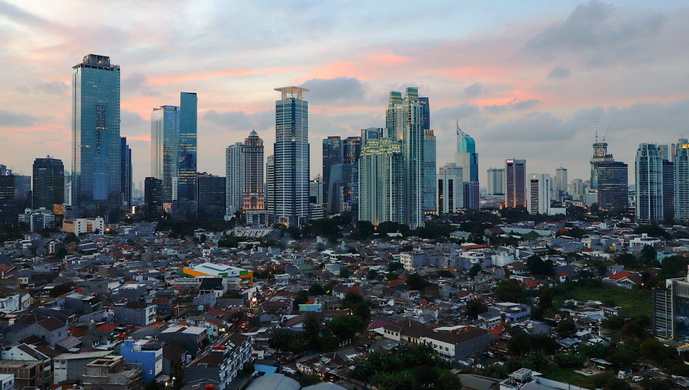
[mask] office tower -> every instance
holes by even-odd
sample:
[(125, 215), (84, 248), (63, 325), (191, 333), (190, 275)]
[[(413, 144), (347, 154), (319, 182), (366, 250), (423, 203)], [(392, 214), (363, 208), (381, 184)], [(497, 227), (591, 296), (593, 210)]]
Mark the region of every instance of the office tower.
[(672, 161), (671, 152), (670, 148), (666, 145), (658, 145), (658, 149), (662, 160), (665, 161)]
[(611, 161), (607, 162), (602, 162), (597, 164), (598, 196), (597, 203), (600, 210), (607, 211), (614, 211), (618, 212), (626, 210), (628, 206), (628, 168), (627, 164), (617, 161)]
[(269, 223), (275, 223), (275, 172), (274, 155), (269, 155), (266, 160), (266, 188), (265, 192), (266, 196), (266, 208), (268, 216)]
[(383, 128), (369, 128), (365, 129), (361, 129), (361, 142), (362, 146), (366, 144), (369, 140), (374, 140), (372, 139), (378, 140), (382, 138), (383, 138), (384, 130)]
[(308, 89), (293, 86), (274, 89), (281, 93), (281, 99), (276, 102), (276, 140), (274, 146), (275, 217), (277, 222), (291, 226), (298, 226), (308, 223), (309, 205), (308, 206), (309, 195), (310, 149), (308, 139), (308, 102), (303, 99), (303, 93), (308, 91)]
[(347, 138), (342, 142), (343, 146), (343, 150), (342, 163), (349, 164), (354, 164), (358, 161), (361, 151), (361, 136), (352, 136)]
[(663, 289), (653, 289), (652, 294), (652, 332), (654, 336), (667, 339), (678, 340), (684, 340), (689, 334), (689, 328), (686, 324), (687, 313), (689, 313), (689, 278), (684, 277), (666, 279)]
[(685, 138), (680, 138), (675, 148), (673, 148), (674, 176), (674, 193), (675, 199), (674, 212), (674, 216), (678, 221), (689, 222), (689, 141)]
[(328, 196), (330, 185), (330, 181), (331, 167), (337, 164), (341, 164), (343, 160), (343, 148), (342, 141), (340, 136), (330, 136), (322, 141), (322, 160), (323, 170), (324, 196), (323, 200), (327, 207), (329, 197)]
[(242, 181), (244, 176), (241, 168), (242, 162), (242, 142), (237, 142), (233, 145), (229, 145), (226, 149), (226, 211), (228, 215), (232, 215), (236, 212), (242, 209), (243, 203), (244, 201), (243, 196)]
[(463, 199), (464, 203), (463, 208), (468, 209), (479, 210), (480, 206), (480, 201), (479, 194), (480, 196), (479, 187), (479, 183), (476, 181), (469, 182), (463, 182)]
[(527, 208), (530, 214), (541, 214), (548, 215), (550, 210), (550, 195), (552, 188), (551, 178), (549, 174), (538, 174), (532, 173), (528, 175), (528, 189), (529, 193), (527, 205)]
[(519, 207), (527, 207), (526, 184), (526, 160), (522, 159), (507, 159), (505, 172), (506, 174), (506, 207), (512, 208)]
[(164, 202), (177, 201), (177, 211), (182, 214), (196, 215), (197, 151), (197, 93), (180, 92), (180, 106), (165, 105), (158, 108), (154, 108), (151, 117), (151, 176), (163, 180)]
[(18, 211), (15, 193), (15, 176), (6, 170), (8, 169), (3, 169), (0, 173), (0, 226), (11, 227), (16, 227), (18, 222)]
[(490, 168), (487, 172), (487, 195), (505, 195), (504, 189), (505, 177), (505, 169), (494, 168)]
[(180, 127), (178, 149), (178, 161), (177, 172), (178, 176), (177, 197), (178, 211), (183, 214), (195, 214), (196, 210), (197, 158), (197, 105), (198, 99), (196, 93), (192, 93), (182, 92), (180, 99)]
[(242, 147), (241, 164), (241, 170), (242, 176), (241, 180), (243, 199), (243, 209), (245, 212), (259, 210), (265, 210), (264, 188), (264, 148), (263, 141), (258, 135), (256, 131), (252, 131), (248, 137), (246, 138)]
[(478, 153), (476, 153), (476, 149), (475, 140), (466, 133), (460, 129), (458, 125), (456, 131), (457, 132), (456, 141), (457, 151), (455, 155), (455, 162), (457, 166), (463, 168), (464, 177), (464, 181), (479, 181), (478, 174)]
[(317, 176), (309, 182), (309, 196), (310, 218), (311, 220), (315, 220), (322, 219), (324, 216), (323, 206), (324, 186), (323, 180), (321, 176)]
[[(403, 185), (404, 195), (403, 199), (404, 203), (403, 211), (404, 215), (404, 223), (413, 229), (424, 225), (423, 210), (424, 180), (424, 140), (423, 115), (424, 109), (420, 103), (417, 88), (407, 88), (405, 97), (399, 92), (390, 92), (389, 105), (386, 114), (386, 126), (390, 134), (391, 139), (401, 143), (404, 167), (403, 173), (404, 177)], [(364, 191), (360, 187), (360, 194)]]
[(335, 214), (345, 211), (351, 211), (352, 204), (355, 191), (355, 187), (358, 188), (358, 182), (356, 186), (354, 181), (357, 176), (356, 168), (358, 164), (336, 164), (331, 166), (330, 173), (330, 184), (328, 192), (327, 207), (328, 213)]
[(61, 160), (48, 156), (45, 158), (36, 158), (33, 164), (33, 208), (37, 209), (44, 208), (51, 211), (54, 204), (64, 204), (64, 186), (65, 182), (64, 165)]
[(120, 154), (120, 172), (121, 194), (122, 206), (126, 208), (131, 208), (132, 192), (132, 169), (131, 150), (127, 143), (126, 137), (121, 137)]
[(437, 176), (437, 213), (440, 215), (446, 213), (453, 213), (462, 207), (464, 203), (463, 199), (464, 189), (463, 173), (461, 167), (457, 167), (455, 163), (448, 163), (444, 166), (439, 168)]
[(590, 182), (589, 187), (592, 190), (597, 190), (598, 188), (597, 170), (596, 170), (598, 163), (609, 162), (614, 161), (612, 154), (608, 154), (607, 149), (608, 145), (605, 141), (599, 142), (598, 141), (597, 131), (596, 134), (596, 141), (593, 145), (593, 155), (590, 160), (591, 172)]
[(573, 179), (570, 185), (569, 192), (573, 197), (574, 199), (579, 200), (584, 196), (585, 189), (585, 185), (583, 181), (580, 179)]
[(430, 111), (429, 98), (427, 97), (419, 97), (418, 99), (421, 107), (422, 113), (422, 127), (424, 130), (428, 130), (431, 128), (430, 125)]
[(567, 177), (567, 169), (561, 167), (556, 170), (555, 177), (553, 183), (553, 199), (561, 202), (566, 195), (568, 194), (567, 189), (568, 182)]
[(664, 159), (662, 161), (663, 189), (663, 214), (664, 220), (671, 220), (674, 216), (674, 205), (675, 201), (674, 186), (674, 162)]
[(436, 203), (436, 192), (437, 188), (436, 179), (436, 138), (433, 130), (425, 129), (424, 132), (424, 165), (423, 206), (424, 214), (430, 214), (435, 213), (437, 208)]
[(381, 139), (379, 140), (370, 140), (363, 146), (359, 164), (359, 220), (368, 221), (376, 225), (382, 222), (391, 221), (405, 224), (404, 203), (404, 159), (400, 142), (390, 139)]
[(226, 178), (204, 173), (198, 173), (197, 178), (197, 194), (194, 199), (197, 199), (198, 209), (197, 217), (204, 219), (222, 219), (225, 215), (225, 204)]
[(146, 177), (144, 183), (144, 200), (146, 215), (150, 217), (157, 217), (162, 216), (163, 212), (164, 193), (163, 184), (163, 180), (152, 177)]
[(162, 196), (164, 202), (171, 202), (173, 190), (173, 178), (177, 176), (178, 146), (179, 141), (180, 107), (168, 105), (164, 105), (159, 108), (154, 108), (151, 117), (151, 176), (161, 180), (163, 189)]
[(121, 193), (120, 154), (120, 66), (110, 64), (110, 57), (90, 54), (84, 57), (82, 63), (73, 66), (72, 79), (73, 90), (72, 103), (73, 121), (72, 119), (73, 157), (72, 165), (73, 195), (72, 205), (78, 215), (87, 216), (104, 216), (114, 210), (119, 210)]
[(652, 144), (642, 143), (638, 148), (636, 157), (635, 166), (636, 200), (636, 216), (639, 221), (661, 221), (664, 215), (663, 210), (663, 170), (661, 157), (656, 145)]
[(15, 196), (17, 203), (18, 211), (22, 212), (26, 209), (33, 209), (32, 202), (32, 188), (31, 186), (32, 180), (31, 176), (13, 174), (15, 179), (14, 180), (14, 188)]

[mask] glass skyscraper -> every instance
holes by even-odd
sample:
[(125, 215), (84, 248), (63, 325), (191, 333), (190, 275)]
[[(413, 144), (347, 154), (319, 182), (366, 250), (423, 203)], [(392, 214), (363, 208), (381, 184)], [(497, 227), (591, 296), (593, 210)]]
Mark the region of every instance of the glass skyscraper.
[(506, 207), (512, 208), (521, 207), (527, 207), (526, 188), (526, 160), (522, 159), (507, 159), (505, 171), (506, 175), (506, 186), (505, 191)]
[(230, 145), (226, 149), (226, 211), (229, 216), (242, 209), (243, 200), (242, 187), (241, 183), (242, 179), (241, 161), (242, 143), (237, 141), (234, 145)]
[(664, 216), (663, 209), (663, 171), (662, 160), (660, 152), (655, 144), (641, 143), (638, 149), (635, 162), (636, 202), (636, 215), (638, 220), (643, 221), (662, 221)]
[(72, 115), (73, 160), (72, 165), (73, 196), (72, 205), (77, 215), (90, 216), (103, 216), (119, 208), (121, 195), (120, 134), (120, 66), (110, 64), (110, 57), (90, 54), (84, 57), (82, 63), (74, 65), (72, 75)]
[(33, 209), (45, 208), (50, 211), (55, 204), (64, 204), (64, 166), (63, 161), (49, 157), (35, 159), (33, 166)]
[(180, 106), (165, 105), (153, 110), (151, 117), (151, 176), (163, 180), (163, 196), (164, 202), (176, 201), (178, 213), (194, 215), (196, 211), (197, 159), (197, 93), (182, 92), (180, 98)]
[(375, 225), (388, 221), (405, 223), (404, 204), (404, 161), (400, 142), (390, 139), (381, 139), (379, 140), (370, 140), (363, 146), (359, 164), (359, 219), (371, 222)]
[(264, 148), (263, 141), (259, 136), (257, 132), (252, 130), (248, 137), (245, 140), (242, 148), (240, 165), (241, 169), (242, 206), (244, 211), (265, 210), (264, 187)]
[(309, 215), (310, 148), (308, 140), (308, 102), (301, 97), (308, 89), (292, 86), (274, 89), (282, 94), (280, 101), (276, 101), (276, 140), (274, 146), (274, 193), (275, 197), (274, 210), (274, 219), (279, 223), (283, 223), (289, 226), (297, 226), (308, 223)]
[(674, 214), (675, 218), (680, 221), (689, 221), (689, 140), (681, 137), (673, 150), (674, 174), (674, 193), (675, 197)]
[(433, 130), (429, 129), (424, 129), (424, 156), (423, 199), (423, 208), (424, 214), (433, 214), (437, 212), (436, 201), (436, 137)]

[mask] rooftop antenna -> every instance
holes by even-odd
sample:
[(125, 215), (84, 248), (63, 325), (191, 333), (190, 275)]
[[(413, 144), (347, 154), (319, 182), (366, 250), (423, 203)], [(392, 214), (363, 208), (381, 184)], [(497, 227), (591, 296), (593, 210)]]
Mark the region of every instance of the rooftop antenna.
[(606, 132), (603, 138), (603, 142), (607, 141), (606, 140), (607, 135), (609, 130), (609, 124), (606, 130)]
[(595, 135), (595, 142), (597, 145), (598, 141), (598, 135), (596, 127), (596, 123), (594, 121), (593, 124)]

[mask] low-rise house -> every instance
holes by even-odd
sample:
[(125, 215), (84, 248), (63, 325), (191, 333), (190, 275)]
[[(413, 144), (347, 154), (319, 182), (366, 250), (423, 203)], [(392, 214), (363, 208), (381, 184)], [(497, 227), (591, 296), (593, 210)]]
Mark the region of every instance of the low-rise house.
[(138, 301), (128, 301), (114, 304), (114, 320), (122, 325), (132, 325), (142, 327), (148, 325), (153, 322), (155, 322), (156, 309), (156, 305)]
[(9, 374), (14, 375), (14, 384), (16, 389), (32, 388), (45, 389), (48, 384), (45, 380), (44, 369), (44, 365), (43, 361), (27, 361), (5, 360), (0, 360), (0, 374)]
[(140, 340), (136, 342), (130, 338), (124, 341), (124, 343), (120, 349), (120, 353), (124, 358), (126, 364), (141, 364), (143, 375), (143, 381), (147, 383), (154, 379), (162, 372), (163, 366), (163, 352), (162, 348), (150, 345), (149, 340)]
[(82, 382), (85, 390), (143, 390), (142, 375), (140, 365), (134, 364), (125, 364), (123, 356), (107, 356), (95, 360), (85, 366)]
[(54, 384), (76, 382), (80, 380), (86, 366), (88, 364), (99, 358), (109, 355), (112, 351), (94, 351), (92, 352), (84, 352), (75, 354), (71, 353), (67, 353), (56, 356), (54, 360)]
[(225, 334), (214, 344), (212, 348), (201, 354), (187, 365), (185, 372), (185, 381), (190, 382), (202, 380), (210, 380), (217, 383), (216, 390), (229, 390), (231, 384), (245, 364), (251, 361), (253, 340), (251, 336), (246, 336), (239, 333)]

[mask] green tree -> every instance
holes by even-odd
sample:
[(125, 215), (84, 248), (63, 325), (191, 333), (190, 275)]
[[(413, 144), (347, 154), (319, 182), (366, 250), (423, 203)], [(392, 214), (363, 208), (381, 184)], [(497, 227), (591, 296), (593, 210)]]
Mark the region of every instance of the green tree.
[(378, 273), (374, 270), (369, 270), (367, 274), (367, 280), (371, 280), (375, 279), (378, 275)]
[(550, 260), (543, 261), (540, 256), (536, 255), (531, 255), (527, 260), (527, 268), (532, 274), (537, 275), (554, 275), (554, 269), (553, 262)]
[(505, 302), (514, 302), (521, 303), (525, 302), (526, 297), (526, 293), (524, 289), (517, 280), (513, 279), (508, 279), (498, 282), (496, 289), (496, 296), (500, 301)]
[(298, 308), (299, 304), (305, 304), (309, 301), (309, 297), (307, 291), (303, 290), (300, 290), (296, 295), (293, 302), (293, 307)]
[(171, 363), (171, 368), (170, 366), (171, 371), (172, 389), (175, 390), (180, 390), (184, 387), (185, 383), (185, 372), (181, 360), (176, 360)]
[(569, 318), (562, 320), (558, 323), (557, 329), (559, 336), (565, 338), (572, 337), (576, 332), (576, 325), (573, 319)]
[(359, 239), (364, 240), (373, 237), (375, 229), (372, 223), (368, 221), (359, 221), (356, 223), (356, 227), (351, 236), (355, 239)]
[(388, 264), (388, 272), (392, 272), (398, 270), (403, 270), (404, 268), (403, 264), (400, 262), (392, 262)]
[(427, 365), (423, 365), (415, 368), (414, 373), (414, 381), (415, 385), (414, 388), (419, 389), (436, 389), (436, 383), (439, 379), (438, 374), (434, 368)]
[(482, 268), (480, 264), (474, 264), (470, 269), (468, 273), (468, 277), (471, 279), (472, 279), (480, 272)]
[(421, 290), (431, 284), (426, 280), (416, 273), (407, 276), (405, 281), (407, 285), (410, 290)]
[(357, 332), (362, 329), (363, 323), (358, 317), (349, 315), (341, 316), (332, 319), (328, 325), (328, 327), (331, 331), (341, 342), (348, 343), (355, 337)]
[(641, 260), (645, 263), (644, 264), (648, 266), (652, 263), (656, 261), (657, 257), (657, 252), (655, 248), (649, 245), (645, 245), (642, 249), (640, 255)]
[(365, 302), (360, 302), (354, 307), (353, 314), (361, 319), (364, 323), (368, 323), (370, 321), (371, 317), (371, 311), (369, 305)]
[(315, 284), (312, 284), (308, 291), (309, 295), (319, 296), (321, 295), (325, 295), (325, 290), (323, 286), (317, 283), (313, 283)]
[(469, 301), (466, 305), (465, 310), (470, 319), (477, 319), (478, 315), (487, 311), (488, 309), (486, 305), (482, 302), (476, 299)]
[(364, 300), (362, 296), (354, 292), (351, 292), (351, 291), (346, 293), (342, 303), (346, 308), (353, 309), (359, 304), (364, 302)]
[(550, 288), (546, 287), (540, 290), (539, 295), (539, 301), (538, 306), (542, 311), (546, 311), (552, 308), (553, 306), (553, 295)]
[(343, 278), (349, 278), (351, 275), (351, 271), (346, 267), (342, 267), (340, 271), (340, 275), (339, 276)]
[(307, 312), (304, 317), (303, 324), (304, 333), (304, 337), (307, 343), (308, 348), (319, 348), (319, 339), (321, 324), (315, 312)]

